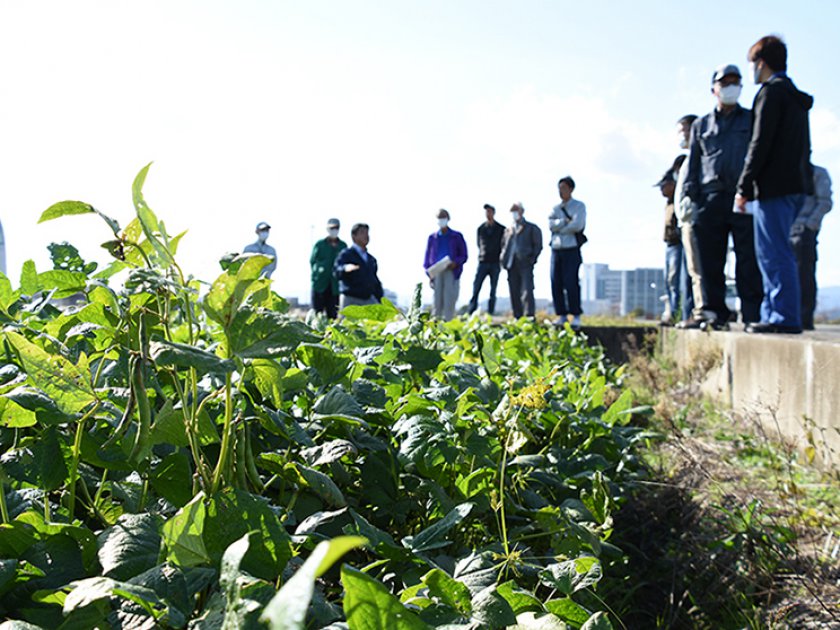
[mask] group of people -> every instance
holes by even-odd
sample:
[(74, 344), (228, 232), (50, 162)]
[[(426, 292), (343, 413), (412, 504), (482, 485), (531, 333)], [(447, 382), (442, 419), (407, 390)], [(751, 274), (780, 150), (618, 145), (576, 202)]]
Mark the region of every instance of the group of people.
[(814, 98), (797, 89), (787, 74), (787, 47), (777, 35), (760, 38), (747, 52), (755, 83), (761, 86), (750, 111), (738, 104), (743, 78), (737, 65), (720, 66), (712, 75), (711, 91), (717, 101), (714, 110), (705, 116), (684, 115), (677, 123), (681, 148), (689, 152), (678, 157), (656, 185), (666, 199), (665, 224), (667, 301), (662, 323), (678, 320), (677, 327), (726, 330), (737, 315), (726, 305), (726, 264), (730, 234), (735, 254), (735, 283), (741, 306), (741, 319), (749, 333), (796, 333), (813, 328), (816, 303), (816, 245), (822, 218), (831, 208), (831, 182), (826, 169), (810, 163), (809, 111)]
[[(487, 312), (495, 315), (498, 280), (502, 268), (506, 269), (513, 317), (518, 318), (524, 316), (534, 317), (535, 311), (534, 284), (534, 268), (543, 248), (543, 233), (537, 225), (524, 219), (524, 204), (517, 202), (510, 207), (511, 224), (508, 228), (496, 221), (496, 207), (484, 203), (485, 220), (477, 229), (478, 265), (467, 312), (471, 313), (478, 309), (479, 298), (485, 279), (491, 280)], [(558, 191), (562, 203), (555, 206), (549, 216), (552, 293), (557, 325), (565, 323), (570, 315), (572, 328), (579, 328), (581, 314), (579, 272), (581, 261), (580, 248), (585, 239), (583, 232), (586, 221), (586, 205), (572, 197), (576, 182), (567, 176), (558, 181)], [(437, 212), (438, 230), (429, 235), (424, 258), (424, 268), (434, 291), (433, 315), (447, 321), (454, 316), (463, 266), (467, 259), (467, 246), (463, 235), (449, 227), (450, 214), (446, 209)]]
[[(478, 265), (468, 310), (471, 314), (478, 308), (479, 298), (485, 279), (491, 280), (487, 312), (495, 315), (497, 285), (502, 266), (507, 270), (513, 315), (517, 318), (535, 315), (534, 269), (543, 247), (543, 236), (539, 227), (525, 219), (523, 204), (517, 202), (511, 206), (511, 224), (508, 228), (496, 221), (494, 205), (484, 204), (485, 221), (477, 228)], [(352, 244), (348, 246), (339, 236), (340, 224), (339, 219), (330, 219), (327, 224), (328, 236), (315, 243), (310, 257), (313, 310), (334, 319), (343, 306), (378, 303), (383, 295), (376, 259), (368, 252), (369, 225), (357, 222), (351, 229)], [(567, 175), (558, 181), (559, 202), (549, 215), (552, 292), (557, 326), (565, 323), (570, 315), (572, 328), (579, 328), (581, 312), (579, 270), (581, 263), (580, 247), (585, 241), (586, 208), (582, 202), (573, 198), (575, 181)], [(437, 229), (428, 237), (423, 266), (433, 290), (432, 315), (446, 321), (454, 318), (463, 267), (468, 258), (468, 248), (462, 233), (450, 228), (450, 214), (445, 208), (436, 213)], [(270, 277), (276, 266), (276, 252), (267, 242), (270, 226), (261, 221), (256, 228), (258, 240), (244, 248), (244, 252), (265, 255), (272, 260), (263, 270), (263, 275)]]

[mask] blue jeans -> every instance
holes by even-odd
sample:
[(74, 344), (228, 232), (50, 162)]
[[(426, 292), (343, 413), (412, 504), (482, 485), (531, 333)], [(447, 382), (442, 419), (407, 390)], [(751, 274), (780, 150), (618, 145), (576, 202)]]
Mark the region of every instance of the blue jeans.
[(473, 292), (469, 305), (469, 313), (473, 313), (477, 309), (479, 296), (485, 278), (490, 277), (490, 296), (488, 302), (488, 313), (492, 315), (495, 311), (496, 295), (497, 285), (501, 267), (499, 263), (479, 262), (478, 267), (474, 281)]
[(681, 319), (685, 320), (690, 319), (694, 306), (693, 294), (682, 244), (666, 245), (665, 276), (669, 307), (672, 318), (681, 313)]
[(569, 314), (577, 316), (582, 313), (580, 301), (579, 269), (582, 261), (580, 248), (570, 248), (566, 249), (553, 249), (551, 259), (551, 283), (553, 303), (556, 315), (563, 316)]
[(761, 307), (761, 322), (795, 328), (801, 328), (801, 302), (799, 276), (797, 261), (790, 240), (790, 233), (793, 222), (804, 201), (804, 195), (796, 194), (768, 199), (759, 199), (755, 205), (754, 218), (755, 244), (756, 255), (764, 286), (764, 297)]

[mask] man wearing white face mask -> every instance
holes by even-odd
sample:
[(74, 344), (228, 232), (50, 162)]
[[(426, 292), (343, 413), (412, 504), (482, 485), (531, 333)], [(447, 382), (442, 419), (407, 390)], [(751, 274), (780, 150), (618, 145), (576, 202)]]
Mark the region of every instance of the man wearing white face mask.
[(448, 321), (454, 317), (456, 303), (458, 298), (460, 278), (463, 269), (463, 265), (467, 259), (467, 246), (462, 234), (448, 227), (450, 216), (447, 210), (441, 209), (437, 212), (438, 230), (429, 236), (424, 259), (424, 268), (429, 277), (434, 293), (432, 316)]
[(752, 215), (733, 212), (736, 189), (749, 144), (751, 131), (751, 113), (738, 104), (741, 88), (741, 75), (737, 66), (731, 64), (719, 67), (713, 74), (711, 91), (717, 102), (716, 109), (692, 123), (689, 146), (688, 169), (681, 195), (690, 199), (696, 208), (693, 218), (693, 229), (699, 253), (705, 308), (714, 313), (714, 318), (704, 322), (704, 327), (720, 330), (727, 329), (732, 313), (726, 304), (726, 285), (725, 270), (729, 237), (731, 232), (736, 257), (735, 280), (741, 304), (741, 316), (745, 324), (759, 321), (763, 291), (760, 272), (756, 261)]
[(327, 237), (316, 242), (314, 246), (310, 257), (311, 275), (311, 291), (312, 307), (315, 312), (325, 313), (329, 318), (334, 320), (337, 316), (339, 301), (338, 280), (333, 273), (334, 263), (339, 253), (348, 246), (338, 237), (340, 223), (338, 219), (332, 218), (327, 221)]
[(512, 224), (504, 232), (501, 256), (502, 265), (508, 272), (508, 282), (512, 309), (514, 318), (519, 318), (523, 316), (534, 317), (535, 313), (534, 282), (534, 267), (542, 249), (542, 233), (538, 226), (524, 219), (524, 206), (520, 203), (514, 203), (511, 208)]
[(258, 237), (257, 241), (244, 247), (243, 253), (252, 253), (261, 254), (271, 258), (271, 262), (262, 269), (261, 276), (270, 278), (273, 272), (276, 268), (277, 260), (276, 252), (274, 248), (266, 243), (269, 233), (270, 225), (265, 222), (261, 222), (257, 224), (255, 231)]

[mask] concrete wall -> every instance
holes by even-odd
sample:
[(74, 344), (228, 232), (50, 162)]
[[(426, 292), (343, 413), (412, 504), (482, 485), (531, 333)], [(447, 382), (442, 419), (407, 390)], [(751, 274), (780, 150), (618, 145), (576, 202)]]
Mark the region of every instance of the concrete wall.
[(705, 332), (697, 330), (664, 329), (660, 335), (660, 349), (682, 368), (697, 368), (706, 394), (738, 412), (758, 416), (768, 435), (777, 435), (779, 430), (802, 450), (815, 446), (817, 460), (828, 467), (840, 469), (840, 338), (822, 338), (806, 335), (750, 335), (739, 332)]

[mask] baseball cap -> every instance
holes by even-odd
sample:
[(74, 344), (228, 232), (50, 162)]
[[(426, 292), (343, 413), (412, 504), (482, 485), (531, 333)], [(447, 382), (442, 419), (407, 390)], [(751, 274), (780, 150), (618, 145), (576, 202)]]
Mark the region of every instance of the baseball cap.
[(736, 65), (732, 64), (729, 64), (718, 67), (715, 71), (712, 78), (712, 83), (715, 83), (723, 79), (725, 76), (732, 75), (738, 76), (740, 78), (742, 76), (739, 69)]
[(496, 211), (495, 207), (488, 203), (484, 203), (483, 208), (486, 210), (490, 210), (494, 212)]
[(675, 182), (674, 173), (672, 169), (667, 170), (661, 178), (653, 187), (660, 187), (666, 183), (671, 182)]
[(271, 226), (267, 223), (263, 221), (262, 221), (258, 223), (256, 227), (256, 231), (267, 230), (271, 228)]
[(330, 218), (327, 222), (327, 227), (336, 227), (336, 228), (340, 227), (340, 221), (336, 218)]

